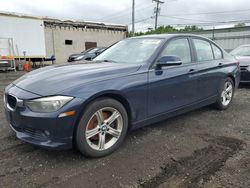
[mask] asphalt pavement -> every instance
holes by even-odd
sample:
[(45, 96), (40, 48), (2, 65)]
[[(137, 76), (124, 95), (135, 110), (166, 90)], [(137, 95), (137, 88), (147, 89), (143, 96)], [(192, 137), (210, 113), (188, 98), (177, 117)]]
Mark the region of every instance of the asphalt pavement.
[(0, 72), (0, 187), (83, 187), (87, 188), (96, 187), (201, 187), (209, 188), (222, 187), (250, 187), (250, 85), (241, 85), (237, 91), (232, 105), (227, 111), (219, 111), (211, 107), (207, 107), (172, 118), (162, 122), (145, 127), (129, 133), (128, 134), (124, 144), (115, 152), (107, 157), (96, 159), (91, 159), (83, 157), (79, 152), (73, 150), (65, 151), (49, 151), (23, 142), (17, 139), (5, 119), (3, 109), (3, 88), (23, 74), (23, 72), (10, 72), (8, 73)]

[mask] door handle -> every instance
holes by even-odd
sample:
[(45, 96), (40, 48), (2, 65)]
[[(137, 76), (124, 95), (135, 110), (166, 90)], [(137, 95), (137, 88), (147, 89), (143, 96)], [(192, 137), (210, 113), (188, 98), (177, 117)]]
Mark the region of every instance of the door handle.
[(191, 73), (195, 71), (195, 69), (190, 69), (189, 72)]
[(223, 63), (219, 63), (218, 65), (219, 67), (223, 66)]
[(194, 76), (196, 72), (196, 69), (190, 69), (188, 73), (189, 73), (190, 76)]

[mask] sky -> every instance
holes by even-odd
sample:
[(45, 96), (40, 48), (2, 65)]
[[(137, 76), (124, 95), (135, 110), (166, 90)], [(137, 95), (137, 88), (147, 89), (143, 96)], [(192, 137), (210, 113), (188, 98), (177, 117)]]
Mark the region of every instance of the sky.
[[(0, 11), (22, 13), (37, 16), (46, 16), (64, 19), (73, 19), (89, 21), (95, 21), (109, 23), (123, 24), (131, 26), (132, 0), (0, 0)], [(161, 8), (158, 25), (172, 25), (177, 27), (181, 27), (186, 24), (194, 24), (199, 25), (204, 28), (213, 27), (231, 26), (236, 23), (226, 23), (229, 21), (239, 21), (246, 20), (250, 23), (250, 0), (161, 0), (166, 2), (160, 6)], [(135, 0), (135, 16), (136, 26), (135, 24), (136, 31), (145, 31), (150, 28), (154, 28), (154, 8), (156, 4), (150, 0)]]

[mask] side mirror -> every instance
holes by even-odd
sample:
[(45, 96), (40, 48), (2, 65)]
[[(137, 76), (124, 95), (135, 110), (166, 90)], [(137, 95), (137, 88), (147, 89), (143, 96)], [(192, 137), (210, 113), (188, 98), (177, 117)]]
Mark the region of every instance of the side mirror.
[(177, 66), (182, 64), (182, 62), (180, 58), (176, 56), (164, 56), (160, 58), (157, 62), (156, 66), (159, 68), (166, 66)]

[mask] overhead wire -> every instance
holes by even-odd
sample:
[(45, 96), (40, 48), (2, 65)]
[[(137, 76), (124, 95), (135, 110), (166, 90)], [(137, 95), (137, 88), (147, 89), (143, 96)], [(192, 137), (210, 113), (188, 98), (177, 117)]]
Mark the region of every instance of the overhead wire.
[[(171, 23), (166, 25), (170, 25), (179, 26), (186, 25), (191, 25), (208, 26), (222, 24), (227, 24), (243, 22), (249, 23), (250, 21), (250, 20), (236, 20), (222, 21), (208, 20), (189, 18), (187, 18), (187, 16), (204, 15), (214, 15), (223, 14), (236, 13), (249, 12), (250, 10), (250, 9), (240, 9), (236, 10), (209, 12), (200, 12), (196, 13), (176, 14), (161, 14), (158, 16), (162, 17), (166, 17), (170, 19), (186, 20), (191, 21), (196, 21), (192, 23), (191, 22), (183, 23)], [(101, 18), (102, 21), (115, 20), (120, 19), (120, 21), (122, 17), (126, 17), (130, 15), (132, 11), (130, 8), (122, 11), (122, 12), (111, 14), (107, 16)], [(153, 5), (147, 6), (149, 5), (143, 6), (141, 6), (140, 4), (136, 6), (135, 11), (137, 14), (149, 8), (153, 8)], [(138, 19), (135, 22), (135, 24), (146, 22), (151, 20), (154, 16)], [(131, 25), (132, 23), (130, 22), (126, 25)], [(186, 16), (184, 17), (179, 17), (181, 16)], [(177, 0), (172, 0), (175, 1)]]
[[(170, 14), (166, 14), (158, 15), (162, 17), (167, 17), (171, 19), (186, 20), (192, 21), (196, 21), (198, 22), (176, 23), (171, 23), (167, 25), (179, 26), (192, 25), (203, 26), (207, 26), (225, 24), (242, 23), (242, 22), (246, 23), (250, 23), (250, 20), (246, 19), (236, 20), (216, 21), (212, 20), (205, 20), (180, 17), (176, 17), (183, 15), (181, 16), (195, 15), (212, 14), (225, 14), (235, 12), (245, 12), (250, 11), (250, 9), (243, 9), (239, 10), (224, 11), (210, 12), (193, 13), (189, 14), (175, 14), (177, 15)], [(136, 23), (145, 22), (143, 21), (147, 20), (154, 17), (153, 16), (148, 18), (137, 20)], [(131, 24), (130, 22), (129, 25)]]
[(243, 23), (250, 23), (250, 20), (246, 19), (247, 20), (232, 20), (222, 21), (208, 22), (210, 23), (206, 22), (202, 22), (190, 23), (172, 23), (168, 25), (182, 26), (185, 25), (190, 25), (205, 26), (217, 25), (224, 24), (228, 24)]
[(166, 14), (163, 16), (185, 16), (198, 15), (202, 15), (217, 14), (225, 14), (229, 13), (244, 12), (249, 12), (250, 10), (250, 9), (241, 9), (237, 10), (224, 11), (210, 12), (206, 12), (194, 13), (178, 14)]
[[(105, 16), (97, 20), (105, 21), (103, 20), (111, 20), (117, 18), (119, 18), (125, 16), (130, 15), (132, 12), (131, 8), (127, 9), (126, 9), (122, 11), (121, 11), (118, 13), (111, 14), (107, 16)], [(135, 8), (136, 13), (137, 12), (139, 11), (149, 9), (147, 8), (152, 8), (152, 5), (142, 6), (140, 7), (138, 4)]]
[(210, 23), (212, 23), (216, 20), (208, 20), (194, 19), (188, 18), (178, 17), (172, 16), (162, 15), (158, 15), (162, 17), (167, 17), (171, 19), (185, 20), (192, 21), (196, 21)]

